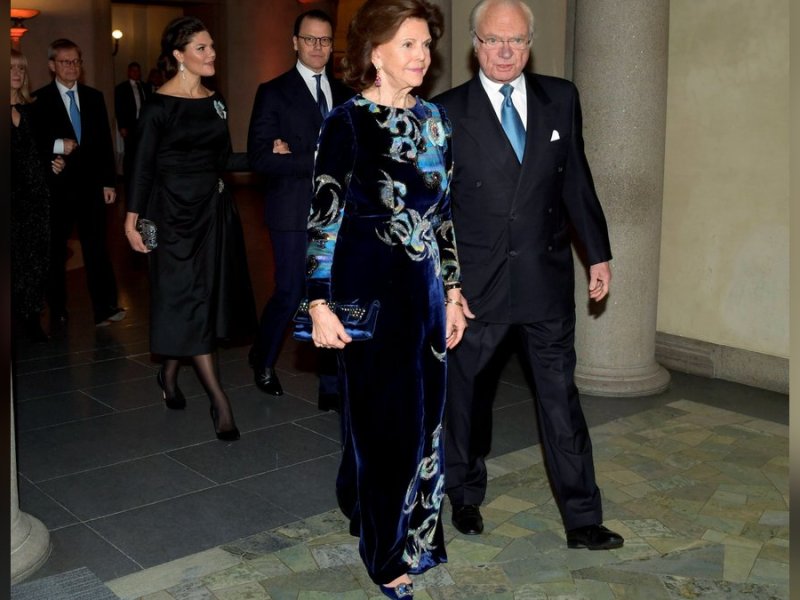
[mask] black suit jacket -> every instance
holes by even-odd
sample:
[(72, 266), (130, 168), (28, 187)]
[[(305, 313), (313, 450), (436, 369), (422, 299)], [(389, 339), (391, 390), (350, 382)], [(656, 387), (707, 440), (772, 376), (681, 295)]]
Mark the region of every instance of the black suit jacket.
[[(266, 186), (265, 221), (271, 229), (281, 231), (306, 231), (312, 193), (312, 181), (315, 151), (322, 118), (315, 100), (295, 66), (287, 72), (259, 86), (255, 99), (250, 122), (248, 138), (248, 156), (254, 170), (266, 176)], [(333, 99), (333, 107), (347, 100), (353, 95), (353, 91), (329, 76)], [(292, 154), (274, 154), (272, 150), (274, 139), (281, 139), (288, 143)]]
[(576, 87), (568, 80), (538, 75), (526, 75), (527, 111), (526, 146), (522, 164), (518, 162), (486, 93), (477, 77), (433, 99), (444, 106), (453, 126), (454, 175), (451, 185), (455, 232), (462, 274), (463, 292), (478, 320), (501, 323), (531, 323), (565, 316), (574, 309), (574, 276), (570, 237), (571, 226), (585, 250), (589, 265), (611, 260), (606, 221), (596, 193), (584, 151), (581, 111)]
[[(135, 131), (137, 119), (136, 112), (136, 103), (130, 81), (126, 80), (115, 87), (114, 99), (115, 107), (115, 114), (117, 121), (117, 125), (119, 129), (128, 129), (132, 135)], [(142, 95), (141, 102), (143, 106), (148, 96), (148, 85), (140, 81), (141, 86), (140, 89)]]
[[(60, 175), (51, 179), (55, 193), (76, 193), (102, 192), (103, 187), (115, 187), (116, 175), (113, 148), (108, 115), (103, 95), (100, 91), (79, 83), (77, 87), (80, 107), (82, 136), (79, 147), (65, 157), (66, 167)], [(37, 118), (50, 147), (56, 139), (63, 138), (77, 139), (67, 109), (62, 100), (54, 81), (35, 92), (37, 113)]]

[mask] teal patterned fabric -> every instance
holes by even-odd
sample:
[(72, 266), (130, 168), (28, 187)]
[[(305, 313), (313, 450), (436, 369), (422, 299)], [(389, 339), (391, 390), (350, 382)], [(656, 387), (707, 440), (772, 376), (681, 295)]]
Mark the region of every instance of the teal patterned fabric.
[(343, 424), (343, 457), (337, 481), (337, 496), (343, 512), (351, 519), (351, 532), (360, 537), (360, 552), (371, 578), (382, 585), (405, 573), (419, 573), (446, 560), (440, 515), (444, 486), (441, 428), (445, 395), (446, 361), (444, 284), (461, 279), (450, 207), (451, 151), (451, 127), (440, 107), (420, 99), (408, 110), (376, 105), (359, 95), (332, 111), (321, 129), (314, 178), (315, 194), (311, 207), (307, 264), (308, 297), (347, 302), (381, 301), (374, 339), (350, 344), (340, 354), (340, 374), (344, 391)]

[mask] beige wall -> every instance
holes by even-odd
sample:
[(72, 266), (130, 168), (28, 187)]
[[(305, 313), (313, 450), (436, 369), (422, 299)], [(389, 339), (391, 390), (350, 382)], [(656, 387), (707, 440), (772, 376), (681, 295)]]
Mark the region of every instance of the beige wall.
[(119, 83), (125, 79), (127, 74), (127, 65), (134, 60), (142, 65), (142, 78), (146, 79), (151, 68), (156, 67), (160, 51), (160, 39), (166, 25), (173, 19), (182, 15), (184, 11), (181, 7), (149, 6), (138, 4), (131, 4), (113, 3), (112, 8), (111, 30), (118, 29), (122, 31), (125, 36), (120, 41), (118, 53), (115, 58), (115, 81)]
[(658, 327), (661, 332), (786, 358), (789, 354), (789, 136), (788, 129), (789, 103), (789, 1), (783, 0), (671, 0), (668, 102)]
[(113, 88), (112, 59), (111, 55), (112, 45), (110, 22), (111, 6), (107, 0), (38, 0), (32, 3), (24, 0), (12, 0), (11, 7), (18, 8), (38, 8), (41, 14), (25, 23), (29, 30), (21, 40), (21, 49), (28, 59), (32, 86), (35, 89), (50, 82), (51, 78), (47, 63), (47, 48), (50, 43), (59, 38), (69, 38), (80, 46), (83, 52), (83, 82), (105, 92), (107, 104), (112, 97)]

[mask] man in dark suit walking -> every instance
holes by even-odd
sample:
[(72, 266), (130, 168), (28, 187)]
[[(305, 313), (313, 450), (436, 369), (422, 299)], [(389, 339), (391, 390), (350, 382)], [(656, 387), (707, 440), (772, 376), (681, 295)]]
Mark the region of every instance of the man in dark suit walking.
[(448, 355), (448, 404), (446, 426), (446, 491), (452, 504), (454, 526), (464, 534), (480, 534), (484, 528), (480, 509), (488, 485), (485, 458), (490, 451), (492, 398), (483, 392), (479, 381), (499, 345), (511, 331), (518, 335), (535, 384), (537, 412), (547, 473), (561, 513), (569, 548), (609, 549), (623, 546), (622, 537), (602, 526), (601, 496), (595, 480), (591, 442), (574, 381), (575, 358), (574, 343), (575, 310), (573, 266), (569, 230), (571, 224), (585, 250), (590, 266), (588, 294), (592, 301), (601, 301), (609, 292), (611, 254), (606, 223), (583, 150), (581, 110), (576, 89), (570, 81), (522, 73), (530, 57), (534, 15), (521, 0), (481, 0), (473, 10), (470, 23), (480, 71), (477, 77), (433, 99), (443, 104), (453, 125), (454, 177), (451, 185), (455, 228), (461, 266), (465, 315), (471, 319), (460, 346)]
[(67, 243), (73, 228), (77, 226), (96, 326), (101, 327), (124, 318), (127, 312), (117, 305), (117, 286), (106, 244), (106, 206), (116, 201), (114, 156), (107, 109), (101, 91), (78, 82), (82, 66), (81, 49), (69, 39), (58, 39), (48, 47), (48, 65), (54, 76), (53, 81), (35, 92), (38, 115), (43, 130), (53, 145), (53, 154), (65, 156), (66, 167), (63, 173), (51, 181), (52, 190), (51, 217), (52, 225), (51, 270), (47, 293), (52, 323), (67, 320), (66, 275)]
[[(266, 176), (265, 220), (269, 229), (275, 264), (275, 291), (264, 308), (256, 341), (250, 352), (250, 361), (254, 371), (256, 385), (266, 393), (278, 396), (284, 392), (274, 369), (287, 327), (303, 296), (305, 283), (305, 258), (307, 246), (307, 223), (312, 195), (312, 181), (316, 143), (321, 124), (330, 109), (351, 97), (354, 92), (327, 74), (326, 69), (332, 52), (333, 30), (331, 18), (324, 11), (312, 10), (299, 15), (294, 25), (293, 42), (298, 59), (295, 67), (274, 79), (259, 86), (254, 103), (248, 135), (248, 154), (254, 169)], [(320, 409), (337, 408), (338, 390), (332, 356), (321, 353)]]
[(139, 63), (133, 62), (128, 65), (127, 80), (118, 84), (115, 88), (114, 98), (117, 126), (124, 142), (123, 173), (126, 180), (130, 177), (132, 163), (136, 149), (136, 127), (141, 109), (149, 95), (149, 85), (144, 84), (141, 80), (141, 67)]

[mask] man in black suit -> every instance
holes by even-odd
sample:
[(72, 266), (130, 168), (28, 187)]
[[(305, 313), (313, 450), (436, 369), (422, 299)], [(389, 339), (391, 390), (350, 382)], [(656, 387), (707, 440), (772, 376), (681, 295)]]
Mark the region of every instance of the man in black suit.
[[(307, 246), (307, 223), (312, 195), (312, 181), (316, 144), (321, 123), (329, 110), (352, 96), (351, 90), (327, 74), (326, 69), (332, 52), (333, 30), (331, 18), (324, 11), (312, 10), (300, 15), (295, 22), (293, 41), (298, 60), (295, 67), (258, 88), (251, 117), (248, 139), (248, 154), (254, 169), (266, 176), (265, 221), (269, 229), (275, 264), (275, 291), (264, 308), (256, 341), (250, 352), (250, 361), (254, 371), (256, 385), (265, 393), (279, 395), (284, 393), (274, 369), (287, 327), (304, 293), (305, 283), (305, 258)], [(337, 408), (338, 390), (333, 355), (321, 353), (320, 409)]]
[(125, 310), (117, 306), (117, 286), (106, 244), (106, 206), (116, 201), (114, 156), (107, 109), (101, 92), (79, 82), (82, 62), (80, 47), (68, 39), (58, 39), (48, 47), (48, 66), (54, 75), (53, 81), (35, 92), (37, 112), (43, 131), (53, 145), (53, 154), (65, 156), (66, 167), (63, 173), (51, 181), (52, 190), (51, 215), (52, 226), (51, 269), (47, 298), (51, 313), (51, 323), (67, 320), (66, 276), (67, 242), (75, 225), (77, 226), (96, 326), (101, 327), (125, 318)]
[(127, 80), (118, 84), (115, 88), (114, 99), (116, 120), (120, 135), (124, 141), (123, 173), (126, 180), (130, 177), (132, 162), (135, 155), (136, 145), (136, 127), (141, 108), (149, 95), (149, 86), (141, 82), (141, 67), (139, 63), (133, 62), (128, 65)]
[(461, 266), (465, 316), (471, 319), (461, 344), (448, 355), (448, 408), (446, 426), (446, 490), (453, 508), (453, 524), (464, 534), (480, 534), (484, 526), (479, 507), (484, 499), (487, 483), (485, 459), (491, 447), (492, 399), (480, 382), (495, 351), (510, 331), (517, 334), (536, 387), (536, 406), (546, 467), (566, 531), (568, 548), (613, 549), (623, 545), (622, 537), (602, 526), (601, 496), (595, 480), (591, 443), (574, 380), (575, 359), (574, 342), (574, 276), (569, 230), (571, 224), (585, 250), (590, 267), (588, 294), (592, 301), (600, 301), (609, 293), (611, 252), (605, 218), (597, 197), (583, 147), (581, 114), (577, 91), (571, 81), (522, 73), (529, 59), (534, 17), (526, 4), (518, 0), (483, 0), (473, 9), (470, 24), (480, 71), (477, 77), (433, 99), (444, 105), (453, 127), (454, 174), (451, 186), (455, 228)]

